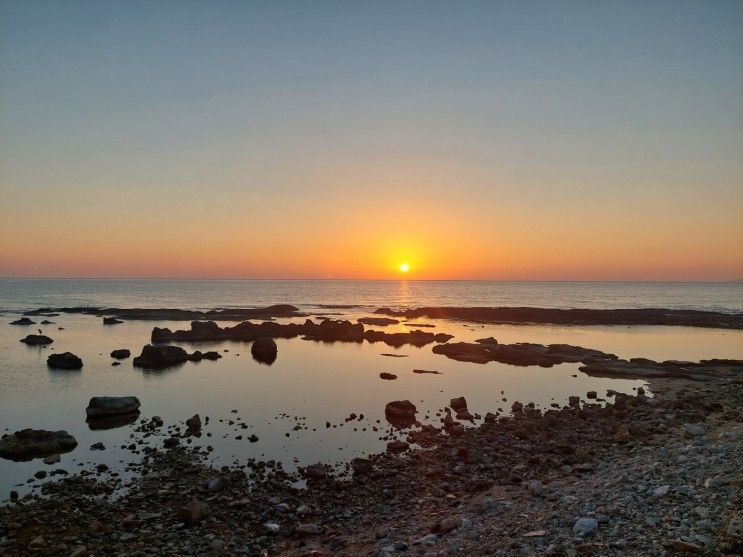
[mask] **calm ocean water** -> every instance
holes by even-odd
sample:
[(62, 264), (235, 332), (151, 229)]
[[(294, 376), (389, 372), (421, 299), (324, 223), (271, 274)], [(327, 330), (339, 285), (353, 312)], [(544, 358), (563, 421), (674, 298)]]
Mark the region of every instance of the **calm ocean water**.
[(658, 307), (712, 310), (731, 312), (743, 311), (743, 283), (534, 282), (457, 281), (360, 281), (326, 280), (185, 280), (53, 279), (1, 279), (0, 284), (0, 310), (15, 311), (44, 306), (158, 307), (192, 309), (210, 309), (218, 307), (245, 307), (287, 303), (307, 308), (329, 305), (362, 308), (446, 305), (459, 306), (527, 306), (569, 308), (603, 308)]

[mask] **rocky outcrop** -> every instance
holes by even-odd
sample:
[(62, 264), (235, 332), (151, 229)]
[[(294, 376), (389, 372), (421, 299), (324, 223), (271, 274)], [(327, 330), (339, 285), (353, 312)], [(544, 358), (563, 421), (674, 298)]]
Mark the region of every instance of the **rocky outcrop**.
[(115, 349), (117, 350), (113, 350), (110, 354), (111, 357), (117, 359), (125, 359), (130, 357), (131, 353), (129, 349)]
[(387, 333), (379, 331), (365, 330), (361, 323), (352, 323), (346, 320), (334, 320), (326, 319), (318, 323), (308, 320), (301, 324), (296, 323), (282, 324), (271, 322), (254, 323), (247, 321), (231, 327), (221, 327), (213, 321), (206, 322), (192, 321), (190, 330), (172, 331), (166, 328), (154, 327), (151, 337), (153, 343), (170, 342), (192, 342), (230, 340), (245, 341), (254, 341), (260, 338), (293, 338), (301, 335), (304, 340), (327, 342), (383, 342), (390, 346), (397, 347), (407, 344), (421, 347), (434, 342), (444, 343), (454, 337), (443, 333), (435, 334), (418, 330), (396, 333)]
[(708, 311), (667, 309), (663, 308), (612, 309), (567, 309), (520, 307), (424, 307), (398, 311), (388, 308), (379, 308), (374, 313), (393, 317), (410, 319), (424, 317), (431, 318), (464, 320), (474, 322), (482, 322), (508, 324), (536, 323), (566, 325), (659, 325), (705, 327), (729, 329), (743, 329), (743, 313), (727, 313)]
[(123, 321), (114, 317), (103, 317), (103, 324), (106, 325), (110, 325), (119, 324), (123, 323)]
[(596, 359), (617, 359), (616, 355), (604, 353), (600, 351), (576, 346), (561, 344), (544, 345), (531, 343), (500, 344), (492, 339), (481, 339), (476, 343), (461, 342), (435, 346), (432, 351), (437, 354), (441, 354), (455, 360), (482, 364), (493, 361), (519, 366), (533, 366), (550, 367), (558, 364), (584, 362)]
[(364, 317), (357, 320), (358, 322), (366, 325), (375, 326), (387, 326), (401, 323), (399, 320), (390, 318), (370, 317)]
[(25, 429), (9, 435), (4, 435), (0, 440), (0, 457), (17, 461), (23, 461), (71, 451), (78, 445), (74, 437), (65, 431), (54, 431)]
[(40, 335), (32, 334), (33, 335), (28, 335), (23, 339), (19, 341), (29, 345), (44, 345), (49, 344), (55, 342), (49, 337), (44, 335)]
[(277, 346), (274, 340), (270, 338), (257, 338), (251, 346), (251, 355), (258, 362), (270, 365), (277, 359)]
[(635, 358), (628, 360), (593, 360), (578, 368), (588, 375), (599, 377), (656, 378), (661, 377), (687, 378), (693, 380), (722, 379), (728, 377), (732, 378), (743, 372), (743, 360), (720, 359), (714, 360), (702, 360), (698, 362), (669, 361), (657, 362), (643, 358)]
[(47, 366), (54, 369), (73, 370), (81, 369), (83, 366), (83, 362), (81, 358), (70, 352), (63, 352), (65, 353), (50, 354), (47, 359)]
[(163, 369), (181, 364), (190, 361), (198, 362), (204, 359), (211, 360), (215, 360), (223, 357), (215, 351), (210, 351), (206, 352), (196, 351), (192, 354), (187, 353), (183, 348), (177, 346), (165, 345), (145, 345), (140, 355), (134, 358), (132, 362), (135, 367), (147, 369)]
[(226, 321), (240, 321), (248, 319), (268, 319), (276, 317), (295, 317), (301, 315), (297, 307), (287, 304), (280, 304), (261, 308), (240, 308), (218, 309), (203, 311), (163, 308), (102, 308), (80, 307), (42, 308), (25, 312), (24, 315), (30, 316), (39, 315), (47, 315), (51, 312), (93, 315), (100, 317), (108, 316), (121, 319), (138, 320), (195, 320), (214, 319)]
[(9, 324), (13, 325), (26, 326), (36, 324), (36, 322), (31, 320), (27, 317), (24, 317), (10, 322)]

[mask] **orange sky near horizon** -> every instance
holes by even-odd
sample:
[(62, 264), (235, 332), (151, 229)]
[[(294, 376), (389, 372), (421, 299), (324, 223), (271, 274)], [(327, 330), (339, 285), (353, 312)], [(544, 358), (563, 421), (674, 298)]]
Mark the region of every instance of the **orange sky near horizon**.
[(402, 261), (410, 265), (407, 279), (722, 281), (743, 279), (743, 43), (741, 2), (599, 2), (588, 10), (583, 2), (232, 3), (168, 2), (138, 4), (84, 1), (71, 3), (0, 2), (0, 277), (306, 278), (397, 279)]

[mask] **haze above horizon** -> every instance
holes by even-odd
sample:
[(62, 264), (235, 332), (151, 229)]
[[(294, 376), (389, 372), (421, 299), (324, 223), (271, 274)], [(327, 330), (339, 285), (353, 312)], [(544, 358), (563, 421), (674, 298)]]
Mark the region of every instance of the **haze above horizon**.
[(0, 277), (285, 278), (684, 281), (739, 281), (743, 275), (743, 2), (652, 2), (383, 2), (367, 3), (23, 2), (0, 2)]

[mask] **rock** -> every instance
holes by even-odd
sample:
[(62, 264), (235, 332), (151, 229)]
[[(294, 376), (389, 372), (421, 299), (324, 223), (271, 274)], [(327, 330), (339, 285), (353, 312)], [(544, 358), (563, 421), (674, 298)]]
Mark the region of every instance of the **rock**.
[(312, 479), (324, 479), (329, 475), (331, 471), (331, 467), (325, 464), (320, 463), (316, 463), (301, 469), (302, 474), (307, 478)]
[(46, 319), (42, 321), (41, 322), (40, 324), (44, 325), (48, 325), (55, 324), (55, 322)]
[(129, 358), (131, 354), (130, 350), (128, 349), (115, 349), (117, 350), (113, 350), (110, 354), (111, 357), (117, 359), (122, 359)]
[(379, 375), (381, 379), (388, 380), (393, 380), (397, 379), (397, 375), (391, 373), (385, 372), (381, 372)]
[(414, 369), (412, 373), (419, 374), (442, 374), (441, 372), (433, 370)]
[(403, 452), (409, 448), (409, 444), (403, 441), (399, 440), (395, 440), (387, 444), (387, 449), (389, 452), (396, 453)]
[(76, 439), (65, 431), (55, 431), (25, 429), (9, 435), (4, 435), (0, 440), (0, 457), (16, 461), (29, 460), (33, 458), (65, 453), (73, 450), (77, 445)]
[(48, 456), (43, 459), (44, 464), (51, 465), (60, 462), (60, 455), (56, 453), (53, 454)]
[(270, 365), (277, 359), (277, 346), (275, 342), (272, 338), (264, 338), (266, 337), (256, 339), (251, 346), (251, 355), (258, 362)]
[(103, 443), (102, 442), (98, 442), (91, 445), (90, 450), (96, 451), (100, 451), (105, 450), (105, 447)]
[(264, 526), (264, 530), (265, 528), (267, 534), (272, 535), (278, 535), (280, 532), (280, 528), (279, 524), (273, 523), (265, 523)]
[(612, 435), (613, 440), (618, 443), (627, 443), (631, 438), (629, 427), (625, 424), (619, 424), (616, 430)]
[(201, 430), (202, 424), (199, 414), (196, 414), (190, 418), (186, 420), (186, 425), (188, 429), (193, 431), (197, 431)]
[(596, 531), (598, 527), (598, 523), (597, 519), (588, 517), (580, 517), (575, 523), (573, 527), (573, 533), (576, 535), (582, 536), (584, 537), (590, 535)]
[(668, 494), (670, 489), (670, 485), (664, 485), (657, 488), (653, 491), (653, 495), (656, 497), (662, 497)]
[(143, 347), (141, 354), (133, 359), (133, 366), (148, 369), (162, 369), (184, 363), (189, 360), (188, 354), (183, 348), (169, 345), (147, 345)]
[(358, 318), (358, 323), (374, 326), (386, 326), (390, 325), (399, 324), (400, 322), (399, 320), (390, 318), (368, 317)]
[(417, 412), (415, 405), (408, 400), (402, 400), (400, 401), (393, 401), (386, 404), (385, 409), (385, 417), (389, 423), (397, 427), (408, 427), (415, 423), (415, 415)]
[(83, 363), (80, 357), (70, 352), (65, 352), (60, 354), (50, 354), (47, 360), (47, 366), (54, 369), (73, 370), (81, 369), (83, 367)]
[(511, 409), (513, 413), (519, 413), (523, 412), (523, 404), (517, 401), (515, 401), (512, 405)]
[(568, 398), (569, 406), (574, 407), (579, 407), (580, 403), (580, 397), (576, 396), (569, 396)]
[(115, 397), (102, 396), (100, 397), (92, 397), (86, 409), (86, 413), (89, 418), (96, 418), (113, 415), (134, 413), (139, 411), (140, 403), (139, 399), (133, 396)]
[(105, 325), (109, 325), (120, 324), (124, 322), (114, 317), (103, 317), (103, 324)]
[(452, 410), (456, 413), (467, 412), (467, 403), (465, 397), (457, 397), (459, 398), (454, 398), (450, 400), (450, 406)]
[(55, 342), (49, 337), (44, 335), (40, 335), (32, 334), (33, 335), (28, 335), (23, 339), (19, 341), (30, 345), (45, 345)]
[(703, 424), (689, 423), (685, 425), (685, 437), (696, 437), (704, 435), (705, 429)]
[(9, 324), (13, 325), (26, 326), (35, 324), (37, 323), (33, 321), (29, 318), (27, 317), (23, 317), (21, 318), (16, 320), (9, 323)]
[(164, 448), (174, 448), (178, 446), (179, 444), (179, 439), (176, 437), (171, 437), (164, 440), (163, 443)]
[(322, 528), (316, 524), (310, 523), (306, 523), (304, 524), (299, 524), (296, 529), (296, 534), (303, 537), (308, 536), (318, 535), (322, 533)]
[(687, 553), (698, 554), (703, 552), (703, 548), (696, 544), (679, 539), (675, 539), (671, 542), (671, 546), (677, 551), (683, 553)]
[(586, 394), (586, 398), (591, 399), (596, 399), (597, 397), (597, 392), (595, 391), (588, 391)]
[(448, 517), (434, 524), (431, 529), (432, 533), (446, 534), (460, 527), (462, 523), (462, 519), (458, 517)]
[(373, 467), (371, 460), (364, 458), (354, 458), (351, 462), (352, 467), (354, 475), (364, 475), (369, 473), (372, 471)]
[(177, 519), (182, 522), (187, 526), (193, 526), (197, 524), (211, 513), (210, 507), (205, 503), (196, 499), (192, 499), (191, 501), (177, 510), (176, 515)]

